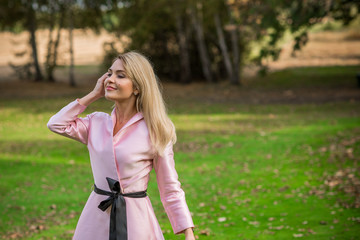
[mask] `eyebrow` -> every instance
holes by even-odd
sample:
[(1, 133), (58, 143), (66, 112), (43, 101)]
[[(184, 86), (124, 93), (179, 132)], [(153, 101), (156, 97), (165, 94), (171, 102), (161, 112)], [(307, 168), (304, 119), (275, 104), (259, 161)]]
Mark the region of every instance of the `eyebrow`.
[[(125, 73), (125, 71), (123, 70), (117, 70), (115, 72), (117, 73), (122, 72), (120, 73)], [(112, 72), (112, 69), (108, 69), (108, 72)]]

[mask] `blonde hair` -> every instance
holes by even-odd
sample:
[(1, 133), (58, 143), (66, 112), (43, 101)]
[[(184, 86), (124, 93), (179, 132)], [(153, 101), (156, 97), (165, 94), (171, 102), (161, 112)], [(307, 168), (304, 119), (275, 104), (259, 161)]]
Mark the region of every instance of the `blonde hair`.
[(121, 54), (117, 57), (122, 61), (127, 77), (132, 80), (135, 89), (139, 91), (136, 101), (136, 108), (138, 112), (142, 112), (145, 121), (149, 131), (150, 139), (155, 151), (155, 154), (162, 156), (167, 145), (171, 142), (175, 145), (176, 137), (175, 126), (169, 118), (167, 114), (165, 105), (160, 88), (160, 84), (155, 74), (152, 66), (147, 58), (138, 52), (133, 51)]

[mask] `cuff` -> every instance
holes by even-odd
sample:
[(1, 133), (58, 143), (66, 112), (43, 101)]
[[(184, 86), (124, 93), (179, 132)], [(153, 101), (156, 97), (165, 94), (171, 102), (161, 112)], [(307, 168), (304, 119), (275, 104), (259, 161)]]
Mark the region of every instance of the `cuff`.
[(82, 104), (80, 104), (79, 100), (81, 99), (78, 98), (75, 100), (78, 105), (80, 106), (82, 111), (83, 111), (88, 107)]

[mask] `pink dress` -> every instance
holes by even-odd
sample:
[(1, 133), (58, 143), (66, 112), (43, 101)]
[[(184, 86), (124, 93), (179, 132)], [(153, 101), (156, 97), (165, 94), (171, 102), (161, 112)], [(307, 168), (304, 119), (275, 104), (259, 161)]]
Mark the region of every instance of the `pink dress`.
[[(163, 157), (154, 158), (154, 153), (151, 146), (148, 129), (141, 113), (135, 114), (113, 137), (113, 130), (116, 122), (115, 109), (109, 114), (102, 112), (94, 112), (81, 119), (77, 116), (84, 111), (86, 106), (80, 104), (77, 98), (51, 117), (47, 125), (50, 130), (61, 135), (74, 139), (86, 145), (89, 152), (94, 181), (97, 187), (106, 191), (110, 191), (106, 178), (106, 176), (119, 181), (123, 194), (147, 190), (149, 175), (154, 166), (161, 200), (175, 234), (179, 233), (186, 229), (194, 226), (185, 198), (185, 194), (181, 187), (175, 167), (172, 144), (167, 146)], [(161, 229), (153, 210), (150, 199), (147, 195), (143, 198), (131, 198), (125, 197), (128, 240), (153, 240), (164, 239)], [(98, 208), (99, 203), (108, 197), (91, 192), (79, 219), (73, 238), (75, 240), (109, 240), (110, 208), (104, 212)]]

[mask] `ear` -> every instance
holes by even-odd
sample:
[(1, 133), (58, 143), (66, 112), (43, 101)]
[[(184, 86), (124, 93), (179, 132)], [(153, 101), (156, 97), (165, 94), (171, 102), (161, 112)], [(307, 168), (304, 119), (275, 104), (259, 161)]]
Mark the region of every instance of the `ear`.
[(134, 90), (134, 92), (133, 92), (136, 97), (139, 93), (138, 90)]

